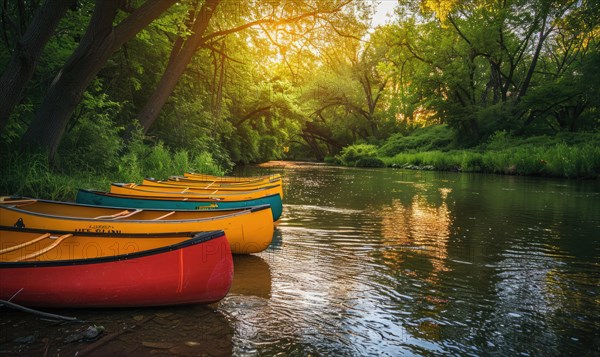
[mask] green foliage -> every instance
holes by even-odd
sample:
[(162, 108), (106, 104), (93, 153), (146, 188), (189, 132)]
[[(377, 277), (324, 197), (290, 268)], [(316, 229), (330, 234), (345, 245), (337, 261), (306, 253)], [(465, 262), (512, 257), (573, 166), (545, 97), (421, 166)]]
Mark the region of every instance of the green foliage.
[(83, 102), (78, 110), (77, 119), (73, 123), (69, 132), (64, 138), (59, 149), (60, 167), (69, 171), (81, 170), (95, 172), (107, 172), (116, 166), (120, 153), (123, 148), (123, 142), (119, 135), (122, 128), (115, 125), (111, 118), (117, 113), (120, 107), (119, 103), (110, 101), (105, 94), (92, 95), (89, 93), (85, 93)]
[(399, 153), (404, 152), (427, 151), (439, 149), (445, 149), (454, 141), (454, 134), (448, 126), (444, 125), (436, 125), (423, 128), (419, 128), (412, 132), (412, 134), (407, 136), (399, 133), (391, 136), (378, 150), (378, 155), (383, 156), (393, 156)]
[(58, 170), (49, 165), (46, 153), (37, 153), (21, 154), (4, 146), (0, 153), (0, 159), (3, 163), (0, 174), (0, 195), (19, 195), (38, 198), (73, 201), (79, 188), (92, 188), (102, 190), (108, 190), (110, 182), (139, 182), (145, 177), (165, 178), (171, 175), (176, 175), (188, 171), (200, 172), (215, 175), (222, 175), (226, 172), (216, 163), (207, 151), (196, 155), (191, 155), (185, 150), (172, 151), (166, 148), (162, 143), (152, 146), (145, 145), (141, 140), (141, 135), (137, 133), (129, 146), (129, 150), (122, 155), (118, 154), (110, 161), (114, 166), (79, 167), (71, 162)]
[(462, 171), (467, 172), (483, 172), (484, 164), (483, 157), (482, 153), (464, 150), (458, 158), (456, 162), (459, 168), (460, 167)]
[(357, 167), (374, 168), (381, 168), (386, 167), (386, 164), (380, 158), (374, 157), (361, 157), (355, 162), (355, 166)]
[(165, 179), (172, 175), (179, 175), (185, 172), (190, 171), (205, 173), (215, 175), (224, 175), (226, 171), (216, 164), (212, 156), (207, 151), (192, 155), (187, 150), (181, 150), (173, 151), (169, 149), (161, 142), (152, 146), (140, 145), (140, 143), (131, 145), (129, 152), (120, 159), (116, 172), (117, 172), (115, 180), (123, 182), (139, 182), (146, 177), (152, 177), (160, 179)]
[(97, 175), (84, 171), (80, 171), (68, 173), (57, 172), (49, 166), (46, 153), (36, 153), (22, 154), (9, 150), (2, 150), (0, 157), (3, 164), (0, 174), (0, 195), (11, 195), (58, 200), (73, 200), (79, 187), (99, 187), (108, 186), (102, 183), (103, 179)]
[[(368, 6), (360, 2), (323, 14), (318, 27), (310, 16), (294, 24), (292, 33), (278, 25), (255, 27), (215, 38), (197, 51), (146, 137), (137, 132), (124, 148), (123, 129), (137, 122), (137, 116), (162, 77), (177, 35), (187, 39), (192, 34), (187, 13), (197, 2), (183, 1), (170, 8), (113, 55), (86, 92), (69, 125), (59, 149), (57, 165), (64, 174), (82, 172), (121, 181), (136, 181), (147, 175), (162, 177), (189, 168), (218, 172), (229, 171), (235, 163), (253, 163), (282, 158), (311, 159), (317, 157), (349, 165), (381, 165), (376, 156), (391, 164), (432, 165), (439, 169), (562, 176), (595, 175), (595, 150), (584, 131), (596, 131), (600, 128), (598, 10), (593, 1), (538, 1), (514, 0), (485, 4), (471, 1), (423, 6), (406, 0), (400, 0), (397, 11), (403, 13), (396, 22), (367, 31)], [(96, 3), (83, 1), (75, 10), (69, 10), (46, 47), (22, 101), (13, 112), (0, 140), (8, 147), (16, 147), (51, 82), (80, 42)], [(238, 27), (270, 14), (291, 15), (289, 11), (311, 11), (343, 3), (299, 1), (290, 8), (279, 2), (220, 2), (206, 32)], [(0, 46), (0, 64), (6, 64), (18, 39), (15, 29), (7, 26), (6, 46)], [(17, 5), (7, 2), (7, 15), (26, 25), (39, 3), (28, 2), (27, 16), (21, 20)], [(554, 27), (545, 39), (536, 62), (533, 58), (544, 24)], [(572, 155), (589, 158), (587, 167)], [(35, 165), (35, 170), (55, 172)], [(118, 20), (130, 15), (120, 11)], [(333, 32), (356, 36), (333, 36)], [(450, 151), (461, 147), (473, 150)]]
[(400, 153), (392, 157), (383, 157), (382, 161), (388, 166), (396, 167), (423, 168), (429, 166), (433, 169), (440, 170), (452, 170), (517, 175), (527, 175), (572, 178), (600, 178), (600, 134), (596, 133), (584, 134), (567, 134), (554, 137), (545, 136), (526, 138), (513, 137), (503, 131), (494, 134), (486, 145), (484, 151), (466, 150), (454, 150), (445, 152), (437, 151), (432, 151), (409, 153)]
[(336, 158), (340, 163), (346, 166), (355, 166), (358, 161), (362, 159), (375, 158), (377, 155), (377, 148), (375, 145), (363, 144), (358, 144), (350, 146), (344, 148)]
[(191, 171), (199, 173), (203, 173), (220, 176), (226, 174), (226, 170), (225, 170), (218, 165), (213, 158), (207, 151), (193, 157), (190, 167)]

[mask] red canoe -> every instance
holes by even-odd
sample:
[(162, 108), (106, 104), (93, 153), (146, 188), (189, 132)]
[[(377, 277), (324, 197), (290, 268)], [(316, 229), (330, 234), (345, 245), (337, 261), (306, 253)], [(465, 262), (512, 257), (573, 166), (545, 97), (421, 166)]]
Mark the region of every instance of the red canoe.
[(2, 229), (0, 233), (0, 299), (27, 306), (77, 308), (100, 307), (131, 307), (211, 303), (220, 300), (229, 292), (233, 278), (233, 263), (228, 241), (222, 231), (204, 232), (192, 235), (159, 235), (93, 236), (58, 233), (43, 234)]

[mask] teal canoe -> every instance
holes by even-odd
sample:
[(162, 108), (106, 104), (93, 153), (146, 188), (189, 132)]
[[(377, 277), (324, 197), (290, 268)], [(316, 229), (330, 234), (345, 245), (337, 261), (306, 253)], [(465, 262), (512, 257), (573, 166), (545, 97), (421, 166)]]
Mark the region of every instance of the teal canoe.
[(194, 200), (187, 198), (168, 198), (168, 199), (128, 195), (116, 194), (100, 191), (79, 189), (76, 198), (76, 203), (102, 206), (153, 209), (186, 210), (199, 210), (222, 209), (250, 207), (266, 204), (271, 206), (273, 217), (273, 221), (277, 221), (281, 216), (283, 208), (281, 197), (279, 194), (275, 194), (259, 198), (246, 200), (234, 201), (221, 201), (217, 199), (206, 199)]

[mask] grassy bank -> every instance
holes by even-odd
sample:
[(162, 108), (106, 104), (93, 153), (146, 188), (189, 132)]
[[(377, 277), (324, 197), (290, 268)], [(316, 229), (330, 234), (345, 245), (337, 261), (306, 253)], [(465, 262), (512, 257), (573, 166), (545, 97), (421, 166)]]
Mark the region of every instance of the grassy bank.
[[(355, 145), (344, 149), (336, 159), (338, 163), (349, 166), (378, 167), (396, 167), (400, 168), (491, 173), (501, 174), (595, 179), (600, 177), (600, 133), (590, 133), (564, 134), (553, 136), (538, 136), (525, 138), (513, 137), (503, 132), (497, 133), (485, 143), (476, 147), (467, 149), (456, 149), (456, 143), (450, 143), (445, 135), (431, 136), (431, 132), (425, 132), (421, 135), (402, 138), (394, 137), (381, 146), (369, 145)], [(439, 132), (440, 128), (434, 129)]]
[(215, 164), (211, 156), (206, 153), (192, 155), (186, 151), (171, 152), (162, 145), (140, 147), (117, 158), (109, 165), (91, 162), (87, 164), (80, 162), (75, 165), (61, 165), (61, 168), (53, 168), (48, 163), (47, 156), (43, 154), (24, 154), (4, 149), (0, 157), (2, 167), (0, 175), (0, 195), (17, 195), (38, 198), (69, 201), (74, 201), (78, 188), (89, 188), (101, 190), (108, 190), (111, 182), (140, 182), (145, 177), (165, 178), (171, 175), (179, 175), (186, 171), (193, 171), (219, 175), (225, 174), (223, 170)]

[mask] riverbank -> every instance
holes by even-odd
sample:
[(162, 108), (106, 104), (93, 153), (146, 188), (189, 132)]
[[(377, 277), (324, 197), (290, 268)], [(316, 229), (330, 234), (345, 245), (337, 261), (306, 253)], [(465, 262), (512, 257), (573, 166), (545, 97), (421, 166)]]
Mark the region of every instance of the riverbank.
[(64, 201), (73, 201), (79, 188), (101, 190), (108, 191), (112, 182), (140, 182), (147, 177), (153, 177), (163, 179), (173, 175), (182, 174), (187, 171), (194, 171), (216, 175), (223, 175), (226, 171), (215, 163), (210, 154), (204, 153), (197, 155), (193, 155), (183, 150), (173, 152), (161, 145), (142, 147), (143, 150), (132, 151), (122, 156), (115, 158), (113, 163), (105, 166), (93, 165), (88, 166), (71, 164), (58, 168), (49, 164), (47, 157), (44, 153), (28, 154), (5, 150), (0, 150), (0, 161), (2, 165), (0, 172), (0, 196), (12, 195)]
[(479, 152), (471, 150), (459, 150), (447, 152), (435, 151), (399, 154), (393, 157), (384, 157), (380, 158), (385, 165), (389, 167), (411, 169), (420, 169), (440, 171), (456, 171), (531, 176), (554, 177), (585, 179), (600, 179), (600, 148), (589, 145), (585, 145), (581, 147), (570, 147), (566, 145), (559, 145), (553, 148), (537, 147), (511, 148), (498, 151)]
[(386, 167), (441, 171), (457, 171), (529, 176), (556, 177), (575, 179), (600, 179), (600, 133), (590, 133), (567, 134), (552, 136), (539, 136), (524, 138), (512, 137), (503, 132), (495, 135), (485, 143), (472, 148), (465, 149), (457, 148), (457, 143), (440, 136), (434, 137), (426, 135), (391, 138), (381, 146), (362, 144), (345, 147), (331, 162), (346, 166), (367, 167)]

